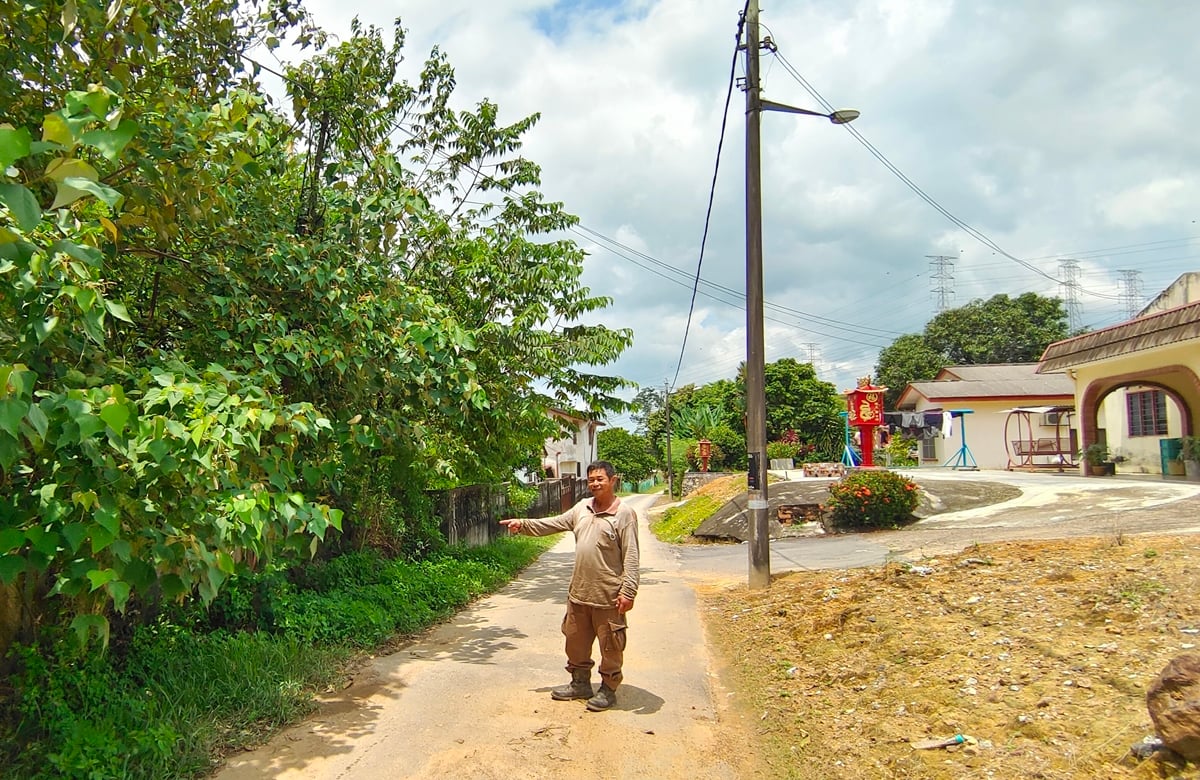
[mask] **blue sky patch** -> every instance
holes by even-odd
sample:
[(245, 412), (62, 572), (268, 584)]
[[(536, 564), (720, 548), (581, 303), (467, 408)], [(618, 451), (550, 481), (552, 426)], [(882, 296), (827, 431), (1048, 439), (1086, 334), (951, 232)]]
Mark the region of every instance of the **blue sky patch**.
[(614, 22), (618, 23), (639, 17), (643, 12), (625, 6), (625, 0), (557, 0), (553, 6), (539, 10), (534, 15), (534, 22), (537, 29), (551, 39), (561, 39), (570, 28), (588, 23), (587, 16), (598, 16), (608, 23)]

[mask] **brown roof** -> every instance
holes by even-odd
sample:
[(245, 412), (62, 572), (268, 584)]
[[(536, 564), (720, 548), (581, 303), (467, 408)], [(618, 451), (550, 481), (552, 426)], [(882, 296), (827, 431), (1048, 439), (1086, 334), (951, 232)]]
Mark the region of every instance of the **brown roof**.
[(1074, 399), (1074, 383), (1063, 374), (1051, 374), (1018, 380), (975, 381), (936, 381), (911, 383), (900, 398), (897, 407), (915, 405), (914, 391), (932, 401), (953, 400), (983, 400), (1050, 399), (1057, 398)]
[(1047, 347), (1037, 368), (1038, 373), (1056, 372), (1075, 366), (1194, 339), (1200, 339), (1200, 301), (1142, 317), (1052, 344)]
[(1007, 380), (1028, 378), (1036, 376), (1037, 363), (1016, 363), (959, 365), (943, 367), (933, 381), (958, 379), (974, 381)]

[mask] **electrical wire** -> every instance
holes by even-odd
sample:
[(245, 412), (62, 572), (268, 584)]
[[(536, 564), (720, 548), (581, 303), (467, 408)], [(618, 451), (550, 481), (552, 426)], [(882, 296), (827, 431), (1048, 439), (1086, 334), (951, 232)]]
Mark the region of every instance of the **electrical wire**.
[[(959, 218), (930, 196), (906, 175), (854, 127), (849, 122), (842, 126), (873, 156), (914, 193), (950, 221), (977, 241), (1034, 273), (1060, 285), (1067, 284), (1063, 281), (1044, 271), (1033, 264), (1010, 253), (985, 234)], [(795, 68), (777, 48), (772, 52), (786, 70), (826, 111), (833, 112), (834, 108)], [(1102, 299), (1117, 300), (1119, 296), (1097, 292), (1075, 285), (1080, 292)]]
[(711, 220), (722, 151), (727, 127), (730, 104), (734, 86), (737, 63), (749, 0), (739, 17), (722, 119), (707, 207), (689, 309), (674, 377), (669, 387), (677, 381), (686, 349), (688, 335), (694, 311), (696, 297), (701, 279), (701, 271)]

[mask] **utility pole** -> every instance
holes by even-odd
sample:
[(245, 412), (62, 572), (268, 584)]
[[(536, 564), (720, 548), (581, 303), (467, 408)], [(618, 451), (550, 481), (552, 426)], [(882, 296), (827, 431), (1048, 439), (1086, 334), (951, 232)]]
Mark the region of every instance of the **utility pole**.
[(765, 395), (765, 362), (762, 253), (761, 156), (760, 142), (761, 107), (759, 63), (759, 0), (748, 0), (745, 20), (746, 88), (746, 285), (747, 307), (746, 414), (746, 438), (749, 464), (747, 506), (749, 525), (749, 569), (748, 584), (751, 589), (766, 589), (770, 583), (767, 469), (765, 454), (766, 424)]
[(766, 446), (765, 358), (764, 334), (760, 126), (762, 111), (767, 110), (827, 118), (832, 124), (845, 124), (859, 117), (858, 110), (844, 109), (827, 113), (790, 106), (761, 98), (759, 72), (759, 0), (748, 0), (744, 17), (745, 37), (744, 48), (747, 60), (745, 84), (747, 128), (746, 139), (746, 306), (747, 318), (746, 401), (746, 438), (749, 464), (747, 506), (749, 525), (749, 588), (764, 589), (770, 585), (770, 564)]
[(671, 420), (669, 400), (669, 383), (664, 380), (664, 405), (666, 421), (666, 449), (667, 475), (669, 495), (668, 496), (670, 500), (674, 501), (674, 474), (671, 444)]

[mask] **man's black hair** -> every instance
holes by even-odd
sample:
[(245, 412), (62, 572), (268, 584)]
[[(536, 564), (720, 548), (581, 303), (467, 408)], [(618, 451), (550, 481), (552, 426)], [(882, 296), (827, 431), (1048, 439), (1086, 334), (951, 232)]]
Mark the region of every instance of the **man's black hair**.
[(610, 462), (603, 460), (597, 460), (588, 465), (585, 474), (590, 474), (592, 471), (599, 470), (603, 471), (610, 480), (616, 473), (615, 468)]

